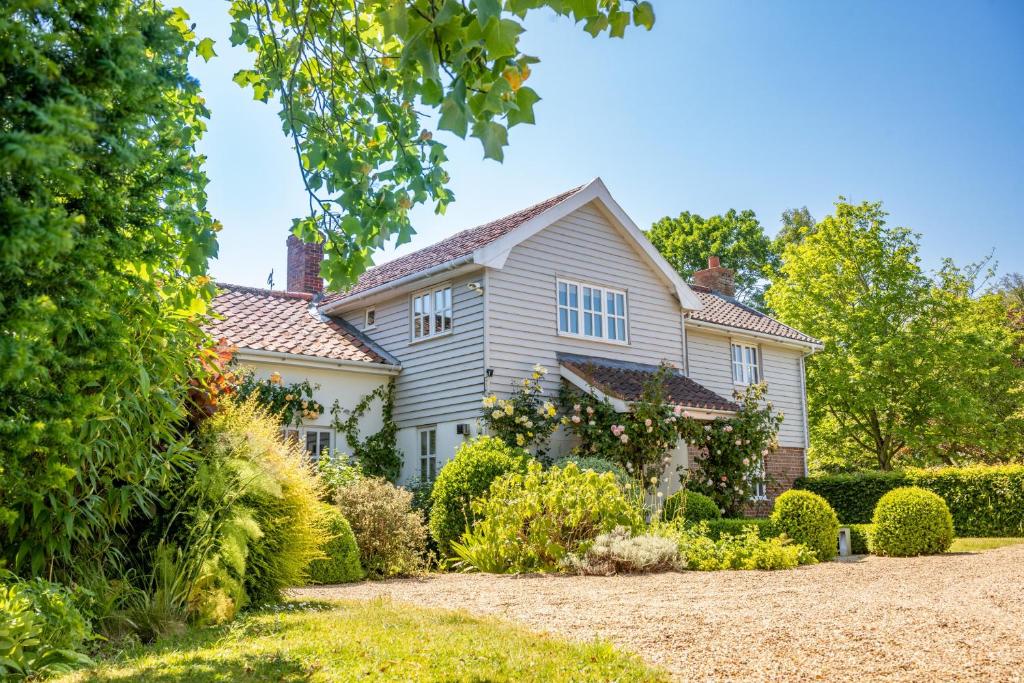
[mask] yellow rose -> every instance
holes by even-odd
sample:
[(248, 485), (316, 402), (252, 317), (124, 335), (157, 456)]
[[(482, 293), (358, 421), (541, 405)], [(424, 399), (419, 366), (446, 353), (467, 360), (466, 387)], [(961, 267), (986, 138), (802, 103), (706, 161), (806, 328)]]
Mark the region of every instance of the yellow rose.
[(271, 383), (281, 385), (282, 379), (280, 373), (276, 371), (270, 374), (269, 380)]

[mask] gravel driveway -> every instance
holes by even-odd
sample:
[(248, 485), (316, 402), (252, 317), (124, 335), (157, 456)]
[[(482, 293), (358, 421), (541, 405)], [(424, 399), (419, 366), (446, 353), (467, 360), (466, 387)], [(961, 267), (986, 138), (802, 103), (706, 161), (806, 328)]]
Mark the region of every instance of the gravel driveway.
[(734, 571), (669, 573), (643, 576), (591, 577), (436, 574), (424, 578), (298, 589), (295, 597), (365, 599), (387, 597), (399, 601), (500, 616), (532, 628), (578, 639), (605, 638), (669, 670), (681, 680), (846, 680), (858, 678), (910, 681), (957, 680), (1024, 681), (1024, 544), (980, 553), (905, 559), (866, 557), (777, 572)]

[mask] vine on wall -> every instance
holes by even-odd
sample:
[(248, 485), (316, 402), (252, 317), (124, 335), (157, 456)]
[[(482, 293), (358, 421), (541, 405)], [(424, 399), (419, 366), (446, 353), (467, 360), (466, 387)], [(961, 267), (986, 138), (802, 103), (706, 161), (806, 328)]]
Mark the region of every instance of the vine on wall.
[(279, 372), (273, 372), (268, 379), (258, 379), (250, 369), (239, 372), (240, 378), (236, 391), (239, 399), (243, 401), (252, 395), (274, 415), (279, 417), (283, 426), (297, 427), (302, 425), (303, 420), (315, 420), (324, 412), (324, 406), (313, 399), (313, 392), (319, 388), (319, 384), (312, 384), (307, 380), (285, 385)]
[[(352, 451), (351, 456), (356, 462), (363, 473), (370, 476), (378, 476), (394, 482), (401, 472), (402, 460), (397, 448), (397, 426), (393, 419), (393, 411), (395, 392), (395, 384), (393, 379), (384, 384), (363, 396), (351, 410), (343, 409), (336, 399), (331, 409), (333, 428), (343, 435)], [(382, 419), (383, 425), (380, 430), (364, 439), (360, 438), (359, 421), (377, 398), (382, 402)]]

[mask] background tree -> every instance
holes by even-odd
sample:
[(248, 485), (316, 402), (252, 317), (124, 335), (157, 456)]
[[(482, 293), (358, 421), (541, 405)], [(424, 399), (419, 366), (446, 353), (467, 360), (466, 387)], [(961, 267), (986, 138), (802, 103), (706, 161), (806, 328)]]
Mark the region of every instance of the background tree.
[(788, 244), (800, 242), (808, 234), (814, 231), (816, 222), (806, 206), (799, 208), (792, 208), (784, 210), (781, 216), (782, 226), (775, 239), (775, 248), (780, 254)]
[(655, 18), (650, 2), (634, 0), (480, 0), (466, 2), (427, 0), (321, 0), (301, 3), (266, 0), (232, 0), (232, 44), (243, 44), (256, 55), (254, 68), (240, 71), (234, 79), (261, 100), (278, 99), (285, 133), (291, 136), (310, 201), (310, 214), (295, 221), (293, 232), (308, 242), (325, 238), (324, 276), (333, 288), (351, 284), (372, 262), (372, 253), (394, 238), (401, 245), (414, 234), (407, 213), (416, 204), (431, 203), (439, 214), (452, 199), (445, 166), (445, 145), (434, 138), (430, 126), (480, 140), (485, 157), (501, 161), (510, 126), (534, 122), (533, 108), (540, 96), (525, 83), (538, 59), (519, 50), (524, 18), (531, 12), (545, 7), (581, 23), (588, 34), (621, 37), (630, 23), (650, 29)]
[(771, 241), (766, 235), (754, 212), (748, 209), (741, 212), (731, 209), (724, 214), (704, 218), (694, 213), (684, 212), (675, 218), (665, 217), (654, 223), (647, 235), (654, 245), (668, 261), (685, 279), (689, 279), (694, 272), (707, 267), (708, 255), (719, 255), (723, 265), (735, 271), (736, 295), (739, 300), (758, 309), (764, 309), (765, 304), (763, 296), (768, 276), (778, 265), (778, 258)]
[(1021, 452), (1021, 422), (1014, 415), (1014, 388), (1020, 386), (1021, 375), (1010, 359), (1011, 342), (997, 296), (970, 297), (974, 279), (948, 261), (933, 279), (920, 268), (917, 237), (905, 228), (887, 226), (881, 203), (849, 204), (841, 198), (833, 215), (822, 220), (801, 242), (788, 244), (782, 256), (781, 275), (765, 295), (782, 320), (824, 341), (825, 349), (807, 360), (808, 408), (815, 454), (826, 454), (817, 464), (838, 465), (851, 458), (861, 463), (868, 454), (882, 470), (902, 464), (1013, 459)]

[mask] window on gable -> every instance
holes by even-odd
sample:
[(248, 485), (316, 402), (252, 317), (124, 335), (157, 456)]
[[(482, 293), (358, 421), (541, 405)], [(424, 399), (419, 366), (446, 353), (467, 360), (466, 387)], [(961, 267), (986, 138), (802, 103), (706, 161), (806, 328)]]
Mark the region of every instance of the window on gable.
[(565, 280), (557, 280), (557, 325), (560, 334), (612, 341), (623, 343), (627, 342), (627, 327), (626, 296), (624, 292)]
[(370, 307), (365, 310), (364, 319), (364, 329), (370, 329), (375, 327), (375, 307)]
[(758, 347), (740, 343), (733, 343), (731, 347), (733, 380), (735, 384), (746, 385), (756, 384), (761, 381)]
[(418, 429), (420, 460), (420, 479), (423, 481), (432, 481), (436, 478), (437, 470), (437, 436), (436, 427), (427, 427)]
[(411, 332), (413, 340), (424, 339), (448, 333), (452, 330), (453, 324), (452, 289), (450, 285), (418, 293), (412, 297), (411, 316)]

